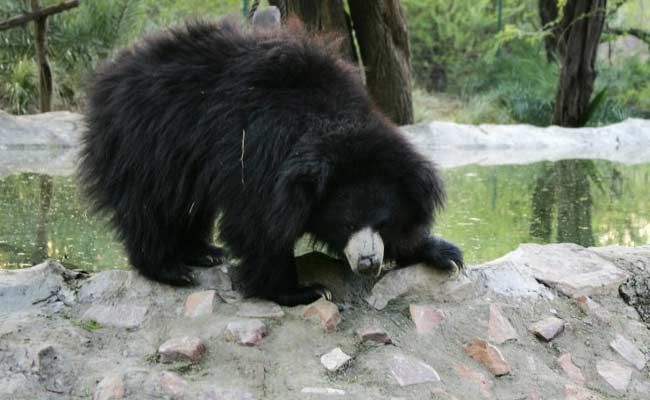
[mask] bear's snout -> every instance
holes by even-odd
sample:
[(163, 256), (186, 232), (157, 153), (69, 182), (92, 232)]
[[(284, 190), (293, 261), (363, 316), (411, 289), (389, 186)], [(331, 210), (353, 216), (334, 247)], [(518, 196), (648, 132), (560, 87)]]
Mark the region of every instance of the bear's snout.
[(384, 250), (384, 243), (379, 233), (368, 227), (361, 230), (351, 235), (344, 249), (344, 253), (353, 272), (357, 274), (367, 274), (374, 273), (379, 270), (383, 262)]

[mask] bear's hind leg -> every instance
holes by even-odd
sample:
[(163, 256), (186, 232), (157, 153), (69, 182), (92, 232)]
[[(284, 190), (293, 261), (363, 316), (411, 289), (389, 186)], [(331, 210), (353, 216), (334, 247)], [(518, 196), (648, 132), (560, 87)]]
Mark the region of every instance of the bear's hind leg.
[(197, 215), (194, 219), (195, 222), (191, 225), (184, 236), (183, 242), (183, 260), (186, 264), (197, 267), (210, 267), (221, 264), (226, 261), (226, 253), (223, 249), (212, 244), (214, 217), (211, 212), (204, 215)]
[(322, 297), (331, 299), (331, 292), (321, 285), (301, 286), (298, 283), (296, 267), (292, 251), (286, 251), (283, 255), (271, 256), (261, 256), (245, 257), (238, 268), (240, 281), (244, 294), (250, 297), (257, 297), (270, 300), (285, 306), (292, 306), (312, 303)]

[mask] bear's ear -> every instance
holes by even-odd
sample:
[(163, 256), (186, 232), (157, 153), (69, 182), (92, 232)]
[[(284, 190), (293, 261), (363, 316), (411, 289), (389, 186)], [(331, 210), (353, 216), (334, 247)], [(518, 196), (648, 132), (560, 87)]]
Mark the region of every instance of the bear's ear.
[(275, 183), (271, 199), (269, 224), (274, 238), (281, 240), (285, 243), (292, 243), (304, 232), (307, 221), (311, 213), (313, 205), (321, 198), (326, 188), (331, 172), (330, 162), (316, 156), (310, 156), (305, 153), (296, 153), (285, 161)]

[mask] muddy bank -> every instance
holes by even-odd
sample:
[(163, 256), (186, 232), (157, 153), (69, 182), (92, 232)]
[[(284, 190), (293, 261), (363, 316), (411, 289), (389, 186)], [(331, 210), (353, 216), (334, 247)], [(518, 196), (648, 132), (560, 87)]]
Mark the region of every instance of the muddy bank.
[[(47, 262), (26, 270), (0, 271), (0, 398), (23, 399), (120, 399), (176, 398), (195, 399), (593, 399), (605, 398), (646, 399), (650, 388), (649, 367), (650, 331), (635, 308), (620, 297), (618, 288), (650, 270), (650, 247), (611, 247), (586, 249), (575, 245), (523, 245), (505, 257), (467, 270), (465, 274), (442, 275), (421, 265), (387, 273), (377, 281), (360, 281), (351, 276), (346, 266), (314, 253), (301, 257), (302, 281), (325, 283), (334, 289), (333, 303), (322, 300), (310, 306), (289, 308), (240, 298), (229, 277), (230, 265), (199, 271), (201, 286), (189, 289), (175, 289), (146, 281), (130, 271), (106, 271), (91, 276)], [(632, 283), (636, 294), (642, 286)]]

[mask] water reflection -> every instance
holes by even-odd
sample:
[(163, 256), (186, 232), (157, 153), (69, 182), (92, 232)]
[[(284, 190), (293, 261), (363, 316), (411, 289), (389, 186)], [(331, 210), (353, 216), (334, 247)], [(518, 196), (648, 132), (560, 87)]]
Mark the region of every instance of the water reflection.
[[(486, 261), (503, 255), (525, 242), (574, 242), (585, 246), (610, 244), (637, 245), (650, 244), (650, 164), (629, 166), (600, 161), (568, 160), (554, 163), (539, 163), (527, 165), (482, 167), (468, 166), (444, 171), (448, 189), (448, 206), (439, 218), (435, 231), (464, 248), (469, 263)], [(0, 268), (19, 268), (37, 263), (48, 257), (58, 259), (68, 266), (91, 270), (127, 267), (129, 263), (104, 218), (89, 216), (72, 178), (29, 173), (0, 177)]]
[[(598, 173), (593, 161), (585, 160), (564, 160), (549, 166), (543, 166), (541, 173), (536, 177), (532, 198), (532, 216), (530, 226), (530, 235), (545, 243), (551, 242), (553, 215), (557, 215), (556, 229), (557, 233), (556, 242), (569, 242), (579, 244), (583, 246), (591, 246), (595, 245), (592, 226), (592, 211), (593, 203), (591, 187), (592, 180), (599, 182)], [(602, 186), (598, 184), (600, 191), (602, 191)]]

